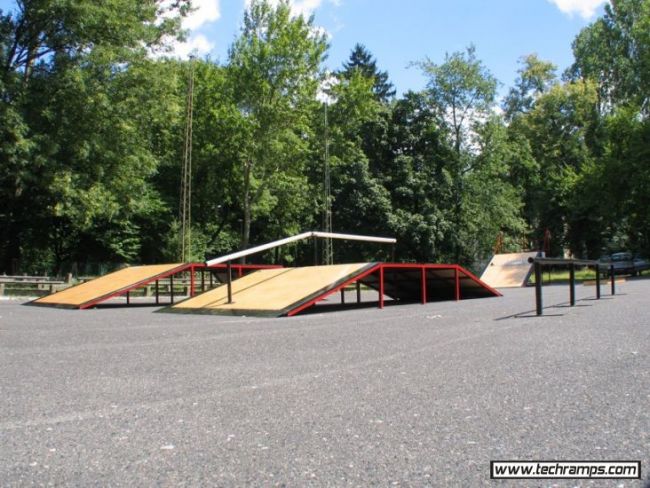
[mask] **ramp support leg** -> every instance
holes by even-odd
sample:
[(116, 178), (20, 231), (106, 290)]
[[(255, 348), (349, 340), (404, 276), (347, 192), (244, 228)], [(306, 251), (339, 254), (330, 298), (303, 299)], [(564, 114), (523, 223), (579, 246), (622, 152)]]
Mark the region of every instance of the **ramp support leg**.
[(426, 267), (423, 266), (421, 269), (421, 300), (422, 304), (426, 304), (427, 302), (427, 293), (426, 272)]
[(610, 274), (611, 286), (611, 295), (615, 295), (616, 293), (616, 288), (614, 271), (614, 267), (615, 266), (611, 265), (609, 270)]
[(382, 265), (379, 270), (379, 308), (382, 309), (384, 308), (384, 269)]
[(457, 267), (456, 265), (454, 274), (455, 282), (455, 301), (459, 301), (461, 297), (460, 294), (460, 272), (458, 266)]
[(127, 305), (131, 304), (130, 303), (130, 291), (127, 291), (126, 297)]
[(595, 267), (596, 277), (596, 298), (599, 300), (601, 297), (601, 283), (600, 268), (597, 264)]
[(232, 301), (232, 266), (230, 260), (227, 264), (227, 271), (226, 275), (227, 283), (228, 303), (230, 304), (234, 303)]
[(210, 288), (211, 290), (214, 286), (214, 281), (213, 283), (214, 277), (214, 275), (212, 270), (210, 270), (209, 273), (209, 278)]
[(193, 297), (195, 294), (195, 270), (194, 266), (190, 266), (190, 297)]
[(201, 292), (205, 292), (205, 269), (203, 268), (201, 268)]
[(174, 282), (173, 275), (171, 275), (170, 278), (170, 298), (172, 305), (174, 302)]
[(341, 288), (340, 292), (341, 294), (341, 303), (344, 304), (345, 304), (345, 288)]
[(156, 280), (155, 283), (155, 302), (157, 306), (159, 303), (159, 280)]
[(357, 303), (360, 304), (361, 302), (361, 284), (358, 280), (356, 283), (356, 293)]

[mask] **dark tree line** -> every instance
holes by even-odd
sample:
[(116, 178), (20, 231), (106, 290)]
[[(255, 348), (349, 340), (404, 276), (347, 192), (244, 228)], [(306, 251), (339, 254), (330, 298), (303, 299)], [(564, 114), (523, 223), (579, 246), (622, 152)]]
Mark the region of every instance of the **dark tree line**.
[[(0, 272), (66, 272), (75, 262), (80, 271), (95, 263), (171, 262), (179, 258), (179, 192), (189, 69), (194, 73), (192, 252), (197, 260), (321, 226), (324, 207), (323, 179), (325, 144), (329, 147), (334, 231), (397, 236), (396, 258), (408, 261), (452, 261), (476, 266), (490, 256), (498, 242), (503, 252), (539, 247), (545, 232), (550, 230), (552, 253), (592, 257), (620, 249), (650, 254), (650, 100), (650, 0), (617, 0), (574, 40), (575, 63), (561, 76), (553, 65), (532, 54), (522, 58), (518, 78), (499, 107), (498, 83), (472, 48), (448, 54), (440, 65), (426, 59), (415, 62), (429, 80), (425, 88), (399, 96), (369, 50), (359, 43), (338, 72), (324, 73), (323, 62), (329, 46), (310, 19), (293, 16), (287, 2), (274, 6), (262, 0), (252, 1), (225, 63), (205, 59), (189, 62), (159, 57), (171, 39), (181, 38), (180, 21), (192, 2), (113, 0), (102, 2), (62, 2), (54, 0), (20, 0), (12, 12), (0, 12)], [(389, 257), (389, 250), (336, 243), (334, 256), (340, 261)], [(312, 249), (287, 248), (259, 259), (288, 263), (304, 261)]]

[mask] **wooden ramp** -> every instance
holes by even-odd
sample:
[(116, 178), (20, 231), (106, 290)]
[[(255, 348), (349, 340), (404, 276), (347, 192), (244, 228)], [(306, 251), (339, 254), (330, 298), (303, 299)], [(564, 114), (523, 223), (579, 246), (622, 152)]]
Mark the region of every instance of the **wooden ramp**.
[(534, 258), (538, 256), (539, 252), (527, 252), (523, 253), (498, 254), (493, 257), (481, 276), (481, 280), (490, 286), (496, 288), (521, 287), (526, 286), (532, 272), (533, 264), (528, 261), (529, 258)]
[[(76, 309), (85, 309), (93, 307), (112, 298), (126, 295), (129, 304), (129, 292), (153, 283), (156, 283), (155, 305), (159, 304), (158, 281), (169, 278), (170, 296), (171, 303), (174, 303), (173, 283), (174, 276), (183, 273), (186, 279), (189, 275), (188, 291), (190, 296), (194, 296), (197, 287), (204, 291), (207, 287), (212, 289), (215, 279), (219, 285), (227, 280), (227, 265), (217, 265), (208, 267), (201, 263), (169, 264), (134, 266), (125, 268), (47, 296), (34, 300), (26, 305), (47, 306)], [(276, 265), (234, 264), (231, 269), (233, 280), (248, 274), (263, 269), (276, 269), (282, 267)], [(209, 284), (205, 281), (208, 274)], [(195, 276), (198, 272), (200, 280)]]
[(35, 300), (29, 303), (31, 305), (48, 306), (77, 309), (86, 309), (114, 297), (122, 295), (134, 289), (138, 288), (154, 281), (159, 280), (190, 269), (193, 264), (170, 264), (135, 266), (129, 267), (119, 270), (41, 298)]
[(384, 296), (396, 301), (425, 303), (438, 300), (500, 296), (498, 292), (487, 286), (469, 272), (455, 265), (390, 264), (386, 263), (356, 263), (352, 264), (261, 270), (232, 282), (232, 303), (228, 303), (227, 286), (222, 286), (164, 309), (160, 312), (237, 315), (277, 317), (295, 315), (311, 307), (328, 296), (355, 282), (377, 290), (379, 307), (384, 307)]

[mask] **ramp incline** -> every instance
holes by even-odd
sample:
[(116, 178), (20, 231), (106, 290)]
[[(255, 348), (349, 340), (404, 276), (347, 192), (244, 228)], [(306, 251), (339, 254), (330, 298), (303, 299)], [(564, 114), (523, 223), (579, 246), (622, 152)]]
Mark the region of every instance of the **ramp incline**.
[(493, 257), (481, 276), (481, 280), (490, 286), (497, 288), (520, 287), (526, 286), (532, 272), (533, 265), (527, 259), (534, 258), (538, 256), (539, 252), (527, 252), (523, 253), (498, 254)]
[(292, 316), (306, 310), (330, 295), (354, 283), (376, 290), (380, 309), (384, 306), (384, 296), (396, 302), (409, 303), (500, 296), (499, 292), (486, 285), (466, 270), (456, 265), (368, 263), (261, 270), (232, 282), (232, 302), (228, 304), (228, 291), (225, 285), (161, 310), (162, 312), (265, 316), (269, 317)]
[(169, 264), (138, 266), (128, 267), (66, 289), (61, 291), (32, 301), (29, 305), (51, 306), (65, 308), (82, 309), (91, 307), (101, 302), (123, 294), (129, 291), (160, 279), (165, 278), (189, 269), (191, 264)]
[(317, 266), (297, 268), (286, 268), (261, 270), (240, 278), (232, 283), (233, 303), (228, 304), (227, 287), (223, 286), (184, 301), (161, 311), (168, 312), (217, 314), (250, 315), (276, 317), (285, 315), (298, 306), (332, 290), (348, 280), (376, 267), (376, 263), (362, 263), (327, 266)]

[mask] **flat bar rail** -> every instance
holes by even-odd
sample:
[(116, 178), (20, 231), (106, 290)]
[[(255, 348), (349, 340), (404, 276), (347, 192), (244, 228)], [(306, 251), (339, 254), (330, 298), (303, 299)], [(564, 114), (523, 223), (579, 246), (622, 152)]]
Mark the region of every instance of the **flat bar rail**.
[(576, 267), (585, 267), (594, 268), (596, 272), (596, 299), (601, 299), (601, 270), (608, 269), (611, 279), (611, 296), (616, 294), (614, 269), (612, 265), (608, 266), (595, 260), (568, 259), (556, 258), (536, 257), (538, 258), (529, 258), (529, 262), (534, 264), (535, 286), (536, 312), (537, 316), (543, 315), (543, 295), (542, 290), (543, 284), (542, 271), (543, 267), (568, 267), (569, 271), (570, 303), (571, 307), (575, 306), (576, 302), (575, 283), (575, 271)]

